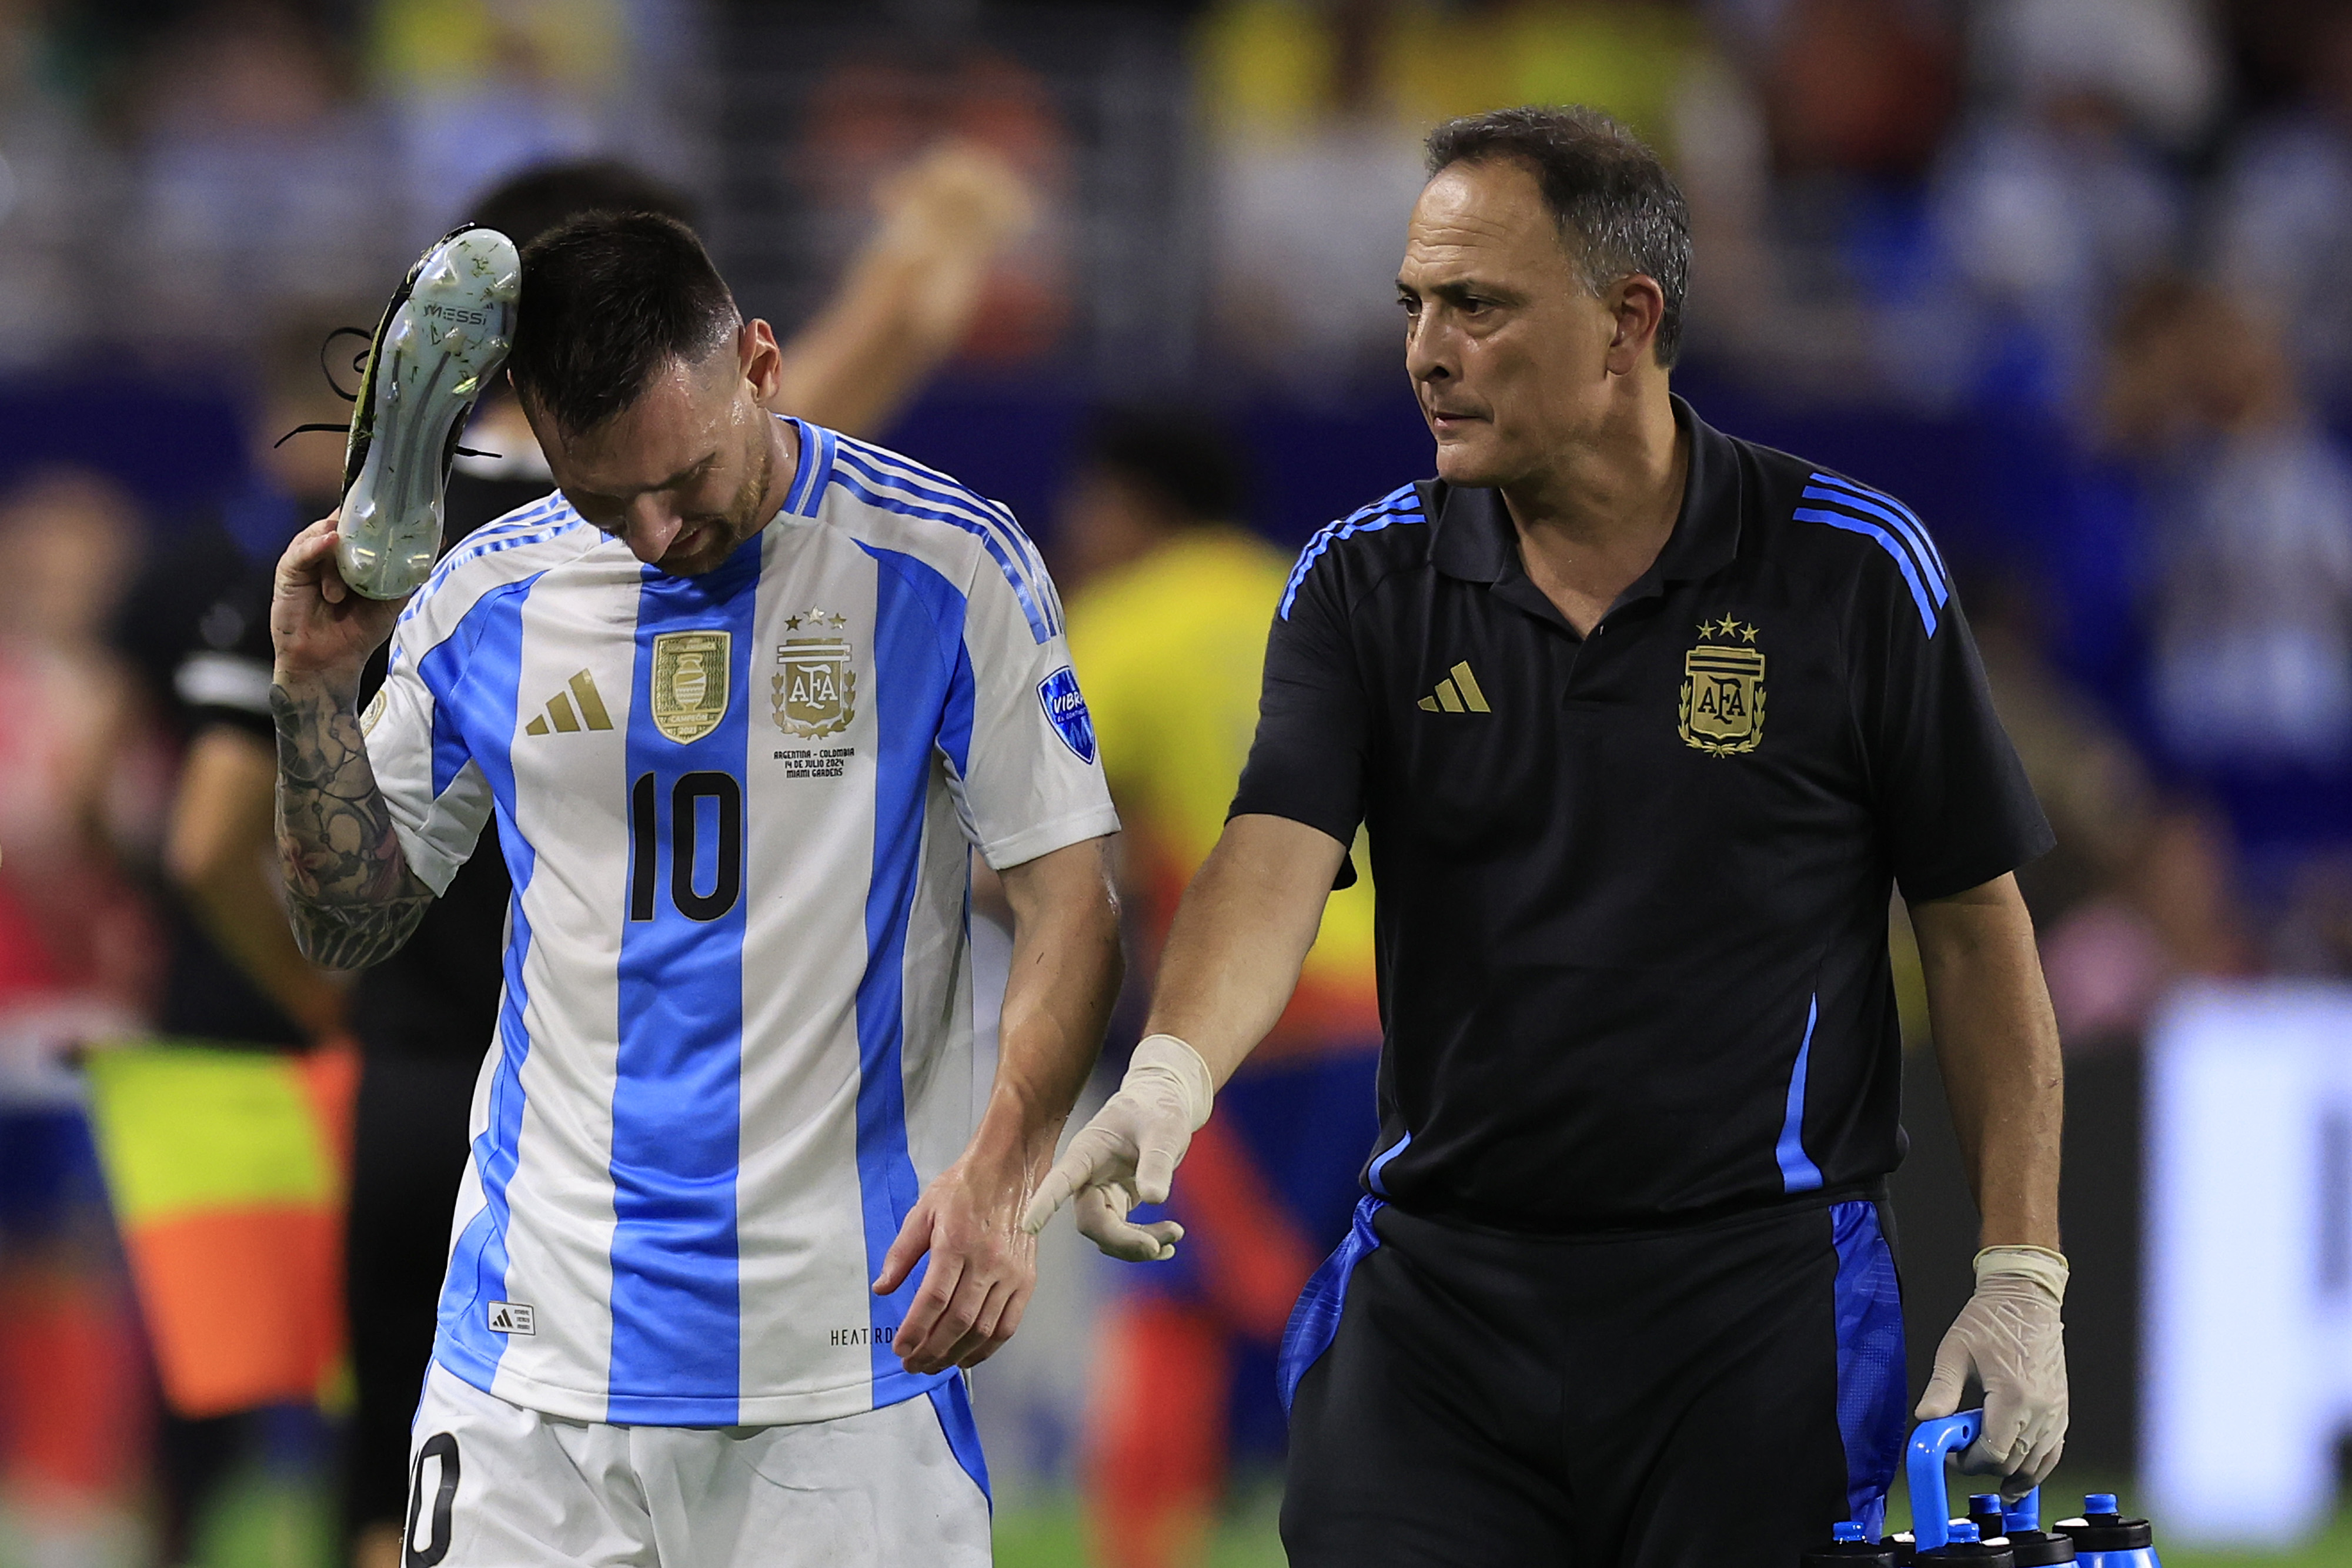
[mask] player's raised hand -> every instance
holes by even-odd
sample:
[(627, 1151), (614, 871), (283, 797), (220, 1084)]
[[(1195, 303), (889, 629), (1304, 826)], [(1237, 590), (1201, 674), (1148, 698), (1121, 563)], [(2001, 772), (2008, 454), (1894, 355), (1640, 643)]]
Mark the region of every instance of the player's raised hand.
[(1128, 1261), (1153, 1261), (1171, 1258), (1183, 1234), (1182, 1227), (1171, 1219), (1138, 1226), (1127, 1218), (1135, 1206), (1166, 1202), (1175, 1169), (1188, 1148), (1192, 1134), (1207, 1121), (1213, 1100), (1213, 1079), (1207, 1065), (1191, 1047), (1172, 1035), (1156, 1034), (1139, 1043), (1119, 1090), (1073, 1139), (1029, 1206), (1023, 1225), (1032, 1235), (1038, 1233), (1065, 1203), (1076, 1200), (1076, 1225), (1105, 1253)]
[(337, 514), (331, 514), (297, 534), (281, 557), (275, 574), (270, 621), (278, 678), (320, 678), (355, 685), (368, 656), (391, 635), (404, 601), (376, 601), (355, 593), (341, 579), (335, 563)]

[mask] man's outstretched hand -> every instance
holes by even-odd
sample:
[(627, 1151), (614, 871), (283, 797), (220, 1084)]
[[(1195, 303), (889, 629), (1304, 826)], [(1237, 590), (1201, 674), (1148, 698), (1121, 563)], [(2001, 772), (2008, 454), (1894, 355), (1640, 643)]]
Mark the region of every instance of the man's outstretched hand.
[(1139, 1043), (1119, 1090), (1075, 1137), (1028, 1207), (1023, 1227), (1034, 1237), (1064, 1204), (1075, 1200), (1077, 1228), (1108, 1256), (1130, 1261), (1155, 1261), (1172, 1257), (1183, 1228), (1171, 1219), (1137, 1226), (1126, 1218), (1137, 1205), (1163, 1203), (1193, 1133), (1207, 1121), (1214, 1090), (1209, 1068), (1189, 1045), (1171, 1035), (1157, 1034)]

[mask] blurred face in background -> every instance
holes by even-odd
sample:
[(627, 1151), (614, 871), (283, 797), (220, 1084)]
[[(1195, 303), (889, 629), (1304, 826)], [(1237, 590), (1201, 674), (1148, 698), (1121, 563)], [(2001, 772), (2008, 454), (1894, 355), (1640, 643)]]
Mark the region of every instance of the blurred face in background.
[(1071, 591), (1147, 555), (1184, 523), (1179, 512), (1148, 486), (1109, 466), (1096, 463), (1078, 469), (1062, 492), (1056, 510), (1055, 575)]
[[(1570, 448), (1593, 442), (1612, 411), (1613, 361), (1632, 359), (1612, 350), (1623, 284), (1597, 297), (1584, 283), (1531, 171), (1515, 159), (1454, 164), (1430, 180), (1413, 211), (1398, 287), (1407, 323), (1407, 366), (1423, 414), (1436, 440), (1438, 474), (1457, 486), (1509, 486), (1552, 468)], [(1646, 336), (1639, 346), (1640, 358), (1652, 353)]]
[(10, 586), (0, 606), (0, 626), (27, 641), (63, 649), (96, 642), (128, 573), (140, 524), (131, 499), (110, 482), (91, 474), (65, 470), (29, 482), (0, 502), (0, 579)]

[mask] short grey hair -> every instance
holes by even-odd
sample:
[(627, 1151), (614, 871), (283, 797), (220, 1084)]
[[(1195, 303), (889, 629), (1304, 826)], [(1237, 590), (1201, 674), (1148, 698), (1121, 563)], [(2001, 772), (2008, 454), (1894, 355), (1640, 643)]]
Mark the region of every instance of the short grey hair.
[(1692, 246), (1686, 199), (1654, 152), (1621, 122), (1601, 110), (1583, 106), (1523, 106), (1457, 118), (1440, 124), (1426, 139), (1427, 171), (1432, 177), (1455, 163), (1508, 160), (1521, 162), (1535, 176), (1563, 237), (1574, 235), (1575, 260), (1587, 287), (1596, 293), (1621, 277), (1640, 273), (1656, 281), (1665, 306), (1654, 339), (1655, 358), (1661, 366), (1673, 366), (1678, 355)]

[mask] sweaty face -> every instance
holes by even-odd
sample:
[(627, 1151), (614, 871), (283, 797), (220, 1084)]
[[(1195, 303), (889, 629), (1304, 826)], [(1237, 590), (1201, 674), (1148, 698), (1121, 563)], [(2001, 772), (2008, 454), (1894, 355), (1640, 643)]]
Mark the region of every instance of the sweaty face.
[(673, 359), (633, 403), (586, 434), (564, 434), (526, 396), (524, 402), (555, 478), (572, 505), (594, 526), (623, 539), (635, 557), (672, 575), (692, 576), (714, 570), (774, 516), (775, 431), (743, 369), (741, 345), (730, 341), (697, 365)]
[(1438, 474), (1454, 485), (1507, 486), (1551, 465), (1596, 429), (1608, 409), (1606, 354), (1617, 326), (1610, 308), (1588, 290), (1562, 241), (1533, 173), (1515, 160), (1451, 165), (1429, 181), (1413, 211), (1397, 289), (1407, 319), (1407, 366), (1423, 414), (1436, 440)]

